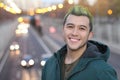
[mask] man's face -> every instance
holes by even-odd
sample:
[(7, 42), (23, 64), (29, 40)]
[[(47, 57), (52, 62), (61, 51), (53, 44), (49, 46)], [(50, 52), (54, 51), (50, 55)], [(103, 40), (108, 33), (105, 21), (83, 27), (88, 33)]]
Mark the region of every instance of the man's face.
[(69, 49), (73, 50), (77, 50), (85, 46), (87, 41), (89, 40), (87, 39), (90, 39), (92, 35), (92, 32), (90, 32), (89, 19), (89, 18), (85, 16), (81, 16), (69, 15), (66, 20), (66, 22), (63, 28), (63, 34), (65, 41), (66, 42)]

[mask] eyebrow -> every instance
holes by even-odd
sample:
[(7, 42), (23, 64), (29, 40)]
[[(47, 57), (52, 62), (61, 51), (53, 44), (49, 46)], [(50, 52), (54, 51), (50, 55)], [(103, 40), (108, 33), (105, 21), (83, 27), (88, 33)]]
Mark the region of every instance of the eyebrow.
[(88, 27), (84, 25), (80, 25), (80, 27), (83, 27), (88, 28)]
[[(88, 27), (84, 25), (80, 25), (78, 26), (83, 27), (87, 28)], [(68, 23), (65, 25), (75, 25), (72, 23)]]
[(65, 25), (75, 25), (72, 23), (68, 23)]

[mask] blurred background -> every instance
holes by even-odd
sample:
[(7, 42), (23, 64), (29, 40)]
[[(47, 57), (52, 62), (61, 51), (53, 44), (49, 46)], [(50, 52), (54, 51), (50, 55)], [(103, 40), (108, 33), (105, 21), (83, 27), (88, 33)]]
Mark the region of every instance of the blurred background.
[(108, 61), (108, 63), (114, 67), (117, 72), (118, 76), (118, 79), (120, 80), (120, 61), (119, 63), (120, 57), (120, 5), (120, 0), (0, 0), (0, 80), (41, 80), (41, 70), (43, 67), (47, 59), (55, 52), (59, 49), (65, 44), (62, 35), (62, 25), (63, 19), (66, 13), (69, 8), (75, 5), (81, 5), (86, 7), (92, 12), (94, 19), (94, 35), (93, 39), (102, 42), (106, 44), (110, 47), (111, 51), (110, 57)]

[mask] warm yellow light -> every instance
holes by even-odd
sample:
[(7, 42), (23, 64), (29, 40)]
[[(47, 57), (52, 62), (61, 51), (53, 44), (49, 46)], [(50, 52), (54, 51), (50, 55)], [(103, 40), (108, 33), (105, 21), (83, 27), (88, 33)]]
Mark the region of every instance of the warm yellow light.
[(57, 8), (54, 4), (52, 7), (53, 10), (56, 10)]
[(110, 15), (112, 15), (113, 11), (110, 9), (106, 12)]
[(16, 14), (15, 9), (14, 11), (11, 7), (10, 10), (10, 12), (14, 14)]
[(35, 13), (34, 14), (34, 9), (31, 8), (29, 11), (29, 15), (33, 16)]
[(5, 10), (9, 12), (10, 11), (10, 7), (5, 7)]
[(49, 7), (47, 8), (49, 12), (53, 10), (51, 9), (53, 8)]
[(36, 11), (34, 12), (38, 13), (42, 13), (41, 9), (36, 9)]
[(22, 12), (21, 9), (19, 9), (17, 5), (13, 2), (12, 1), (8, 1), (10, 6), (16, 13), (20, 14)]
[(58, 7), (59, 8), (63, 8), (63, 4), (59, 4)]
[(23, 18), (21, 17), (19, 17), (18, 20), (18, 22), (23, 22)]
[(4, 4), (3, 9), (6, 10), (7, 6), (5, 5)]
[(2, 3), (0, 3), (0, 7), (4, 7), (4, 4)]
[(47, 10), (49, 9), (45, 8), (43, 9), (43, 13), (45, 13), (49, 11)]

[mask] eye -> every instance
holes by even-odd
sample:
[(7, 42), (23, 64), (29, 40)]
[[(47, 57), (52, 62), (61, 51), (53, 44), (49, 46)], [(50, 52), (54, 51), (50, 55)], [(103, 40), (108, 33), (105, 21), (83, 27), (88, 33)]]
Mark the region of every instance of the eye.
[(85, 28), (81, 27), (78, 29), (83, 30), (87, 30)]
[(83, 25), (78, 28), (81, 30), (86, 30), (87, 29), (85, 25), (84, 27)]
[(68, 25), (65, 27), (71, 29), (75, 26), (72, 25)]

